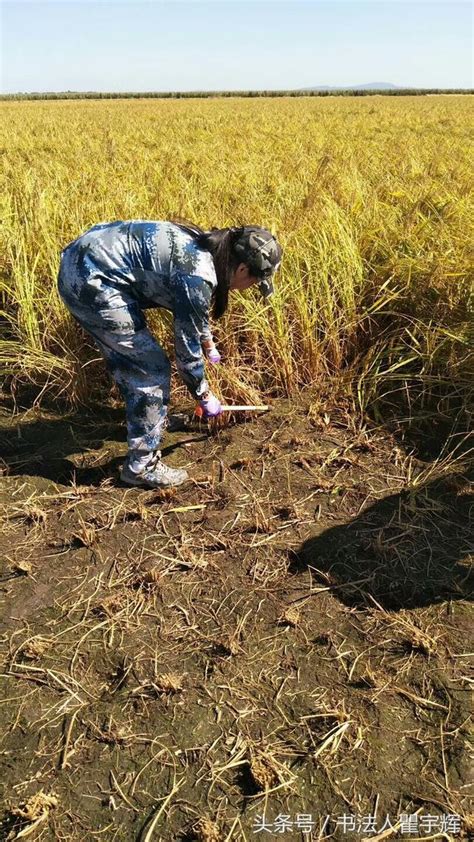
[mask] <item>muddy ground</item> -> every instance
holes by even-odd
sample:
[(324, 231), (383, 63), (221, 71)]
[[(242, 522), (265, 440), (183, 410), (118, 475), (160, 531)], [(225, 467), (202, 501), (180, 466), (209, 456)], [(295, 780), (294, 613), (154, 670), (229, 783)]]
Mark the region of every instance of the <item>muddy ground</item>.
[(187, 467), (194, 479), (173, 494), (126, 488), (117, 479), (117, 468), (126, 449), (122, 410), (114, 406), (68, 416), (36, 410), (2, 416), (2, 592), (0, 744), (1, 838), (16, 839), (24, 831), (41, 840), (125, 842), (144, 840), (365, 839), (466, 838), (474, 826), (468, 804), (469, 651), (469, 574), (471, 483), (455, 465), (419, 461), (385, 431), (357, 428), (346, 410), (325, 407), (308, 393), (297, 406), (277, 402), (268, 414), (209, 435), (206, 428), (168, 433), (163, 453), (169, 464)]

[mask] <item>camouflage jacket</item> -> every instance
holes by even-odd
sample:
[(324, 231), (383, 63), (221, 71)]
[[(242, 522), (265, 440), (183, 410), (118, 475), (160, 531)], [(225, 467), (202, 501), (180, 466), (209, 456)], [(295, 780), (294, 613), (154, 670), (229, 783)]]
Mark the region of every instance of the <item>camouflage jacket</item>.
[(209, 252), (197, 246), (193, 237), (171, 222), (133, 220), (98, 224), (83, 234), (65, 249), (74, 260), (76, 279), (71, 278), (70, 284), (87, 282), (99, 272), (105, 283), (111, 286), (110, 306), (114, 307), (113, 299), (115, 290), (125, 289), (137, 300), (142, 308), (163, 307), (173, 313), (176, 363), (179, 374), (194, 396), (199, 396), (207, 389), (201, 341), (212, 336), (209, 327), (209, 313), (212, 294), (217, 282), (213, 259)]

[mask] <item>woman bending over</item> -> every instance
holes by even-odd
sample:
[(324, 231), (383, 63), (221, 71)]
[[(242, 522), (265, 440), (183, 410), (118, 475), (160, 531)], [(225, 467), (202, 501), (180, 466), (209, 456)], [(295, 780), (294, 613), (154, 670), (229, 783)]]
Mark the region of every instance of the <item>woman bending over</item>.
[(119, 221), (97, 224), (62, 250), (59, 277), (59, 293), (70, 312), (95, 341), (125, 401), (129, 449), (121, 473), (121, 479), (128, 484), (155, 488), (179, 485), (189, 478), (186, 471), (172, 468), (162, 461), (159, 447), (165, 426), (170, 390), (171, 367), (167, 355), (147, 328), (143, 310), (161, 306), (173, 313), (175, 355), (178, 372), (193, 397), (199, 401), (205, 419), (221, 413), (221, 401), (210, 391), (205, 375), (203, 350), (209, 362), (221, 361), (209, 328), (209, 314), (218, 320), (227, 310), (229, 290), (244, 290), (256, 284), (265, 299), (273, 292), (272, 277), (281, 262), (282, 249), (269, 230), (255, 226), (203, 230), (194, 225), (160, 221)]

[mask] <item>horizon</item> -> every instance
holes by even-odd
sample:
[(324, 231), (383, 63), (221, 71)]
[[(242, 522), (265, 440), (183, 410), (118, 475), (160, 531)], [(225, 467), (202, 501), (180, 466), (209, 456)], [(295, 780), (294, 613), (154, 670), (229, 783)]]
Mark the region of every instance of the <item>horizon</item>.
[(267, 94), (271, 96), (288, 94), (304, 96), (310, 96), (314, 94), (341, 94), (347, 92), (380, 95), (389, 95), (395, 92), (414, 91), (427, 91), (450, 92), (454, 91), (474, 93), (474, 87), (439, 87), (434, 88), (407, 86), (402, 87), (397, 85), (380, 88), (375, 88), (362, 84), (360, 85), (317, 86), (305, 88), (235, 88), (231, 89), (221, 88), (197, 88), (186, 90), (141, 90), (135, 89), (115, 91), (94, 89), (74, 90), (70, 88), (66, 90), (43, 90), (13, 91), (6, 93), (0, 92), (0, 99), (23, 97), (50, 98), (73, 96), (77, 98), (95, 96), (105, 98), (109, 97), (117, 99), (130, 97), (157, 98), (161, 97), (174, 98), (198, 97), (200, 93), (204, 96), (221, 96), (245, 94)]
[(1, 41), (2, 45), (1, 90), (3, 95), (53, 93), (209, 93), (249, 91), (305, 91), (313, 89), (357, 89), (372, 84), (383, 84), (405, 89), (430, 89), (469, 90), (473, 86), (472, 65), (472, 15), (470, 3), (429, 0), (408, 3), (403, 0), (338, 0), (332, 3), (309, 0), (237, 2), (233, 0), (189, 0), (172, 3), (163, 0), (47, 0), (4, 0), (1, 7)]

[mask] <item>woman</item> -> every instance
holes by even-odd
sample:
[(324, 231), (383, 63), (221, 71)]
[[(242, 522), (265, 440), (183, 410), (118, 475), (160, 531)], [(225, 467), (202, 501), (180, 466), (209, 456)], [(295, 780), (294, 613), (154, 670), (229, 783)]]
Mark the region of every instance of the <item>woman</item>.
[(227, 310), (229, 290), (244, 290), (257, 283), (265, 299), (273, 292), (271, 278), (281, 262), (282, 249), (269, 230), (255, 226), (204, 230), (188, 223), (145, 221), (119, 221), (95, 225), (62, 251), (59, 275), (59, 293), (71, 313), (96, 342), (125, 400), (129, 450), (120, 477), (128, 484), (149, 487), (178, 486), (188, 478), (186, 471), (172, 468), (162, 462), (159, 447), (165, 424), (170, 391), (170, 363), (164, 351), (147, 328), (143, 309), (162, 306), (173, 313), (176, 364), (179, 374), (194, 398), (198, 399), (205, 419), (221, 413), (221, 404), (209, 388), (205, 375), (202, 348), (210, 362), (221, 361), (209, 329), (209, 310), (217, 320)]

